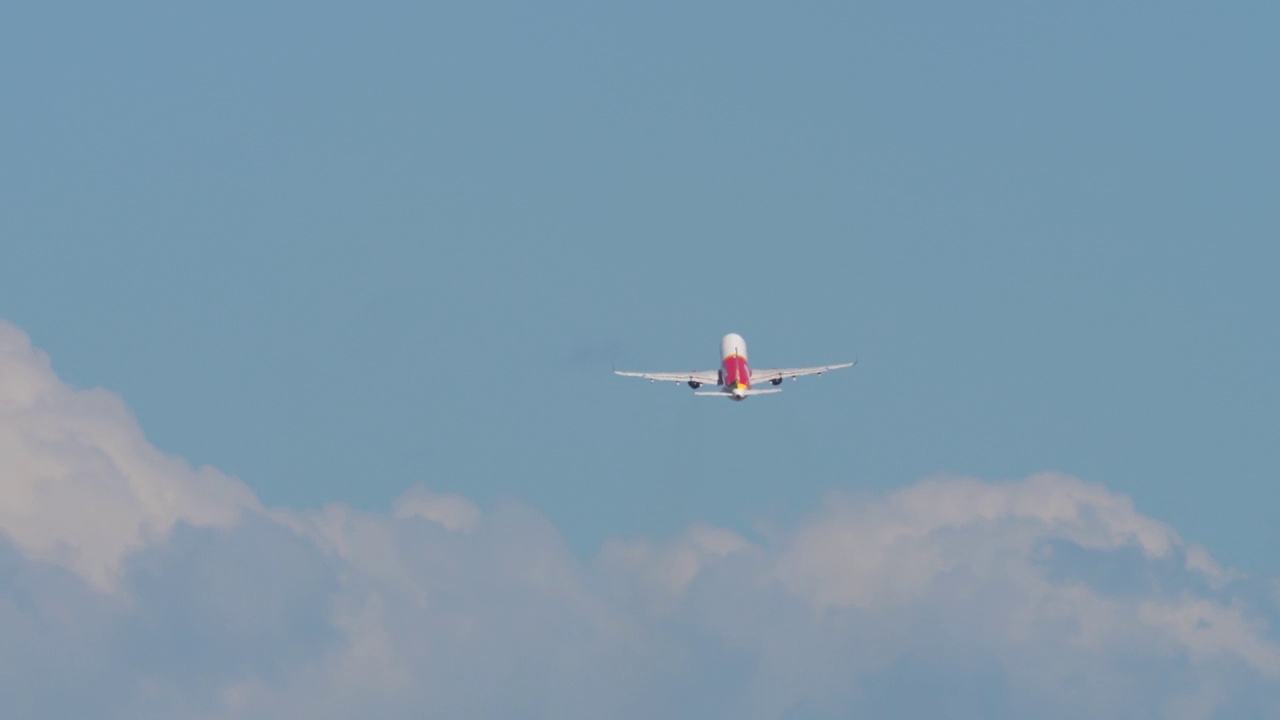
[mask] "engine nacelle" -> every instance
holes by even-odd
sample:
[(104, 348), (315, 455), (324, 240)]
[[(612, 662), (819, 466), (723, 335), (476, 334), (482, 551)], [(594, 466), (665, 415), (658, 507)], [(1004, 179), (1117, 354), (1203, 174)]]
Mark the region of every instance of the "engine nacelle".
[(780, 385), (782, 384), (783, 380), (783, 378), (779, 377), (780, 378), (775, 378), (770, 380), (771, 384), (775, 386)]
[(694, 389), (701, 387), (702, 383), (697, 381), (691, 381), (686, 382), (690, 387)]

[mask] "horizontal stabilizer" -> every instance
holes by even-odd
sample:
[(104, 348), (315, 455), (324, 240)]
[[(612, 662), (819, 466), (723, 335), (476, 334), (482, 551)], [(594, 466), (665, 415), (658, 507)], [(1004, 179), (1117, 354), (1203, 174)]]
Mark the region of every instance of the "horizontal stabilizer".
[[(746, 389), (738, 391), (737, 396), (747, 396), (780, 393), (782, 389)], [(734, 397), (735, 393), (724, 391), (699, 391), (692, 394), (704, 396)]]

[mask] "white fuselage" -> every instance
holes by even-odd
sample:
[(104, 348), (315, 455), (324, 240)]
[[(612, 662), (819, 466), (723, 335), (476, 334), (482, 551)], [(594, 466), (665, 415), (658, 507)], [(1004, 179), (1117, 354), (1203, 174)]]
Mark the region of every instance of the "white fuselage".
[(742, 336), (735, 333), (729, 333), (722, 337), (720, 351), (721, 358), (720, 383), (726, 391), (730, 393), (733, 400), (740, 400), (745, 399), (751, 386), (750, 381), (751, 374), (748, 363), (746, 343)]

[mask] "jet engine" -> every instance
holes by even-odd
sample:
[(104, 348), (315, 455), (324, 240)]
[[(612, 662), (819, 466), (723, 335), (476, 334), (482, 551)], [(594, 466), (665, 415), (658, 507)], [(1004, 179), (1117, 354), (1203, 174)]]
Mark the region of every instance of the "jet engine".
[(696, 389), (701, 387), (702, 383), (697, 381), (692, 381), (692, 380), (687, 383), (691, 388)]
[(771, 384), (777, 386), (777, 385), (781, 385), (783, 381), (783, 378), (779, 377), (780, 378), (775, 378), (770, 380)]

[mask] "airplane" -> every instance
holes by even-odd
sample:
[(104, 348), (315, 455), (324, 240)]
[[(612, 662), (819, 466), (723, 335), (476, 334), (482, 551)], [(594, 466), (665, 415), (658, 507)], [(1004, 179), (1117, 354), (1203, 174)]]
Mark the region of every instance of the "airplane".
[(653, 373), (631, 372), (614, 370), (615, 374), (628, 377), (640, 377), (652, 381), (686, 383), (695, 390), (705, 384), (720, 386), (720, 390), (695, 392), (694, 395), (726, 397), (735, 401), (741, 401), (750, 396), (779, 393), (780, 388), (753, 388), (751, 384), (768, 382), (775, 386), (781, 385), (784, 379), (808, 375), (820, 375), (825, 372), (853, 366), (857, 362), (812, 367), (753, 370), (748, 367), (746, 342), (742, 337), (734, 332), (724, 336), (721, 341), (721, 367), (717, 370), (682, 373)]

